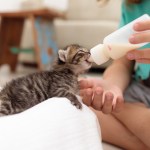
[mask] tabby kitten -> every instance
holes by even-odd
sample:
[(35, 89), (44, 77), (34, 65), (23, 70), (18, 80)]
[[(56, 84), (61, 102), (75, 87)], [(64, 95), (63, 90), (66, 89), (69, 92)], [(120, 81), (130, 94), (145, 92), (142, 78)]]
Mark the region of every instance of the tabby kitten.
[(91, 62), (88, 60), (90, 56), (90, 54), (88, 50), (79, 46), (74, 44), (75, 45), (71, 45), (67, 46), (64, 50), (59, 50), (58, 53), (58, 60), (51, 70), (50, 71), (46, 71), (30, 74), (30, 75), (13, 80), (7, 84), (6, 85), (2, 90), (0, 93), (0, 116), (15, 114), (23, 111), (49, 98), (56, 97), (65, 97), (69, 99), (73, 105), (80, 109), (82, 108), (82, 106), (75, 94), (79, 94), (78, 81), (78, 75), (84, 72), (91, 67)]

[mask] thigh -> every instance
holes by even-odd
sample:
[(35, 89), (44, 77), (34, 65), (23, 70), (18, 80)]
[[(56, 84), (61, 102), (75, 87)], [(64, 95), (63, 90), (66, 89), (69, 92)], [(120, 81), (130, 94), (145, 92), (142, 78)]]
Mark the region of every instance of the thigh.
[(122, 124), (128, 128), (130, 132), (131, 132), (136, 136), (146, 145), (150, 148), (150, 142), (149, 144), (150, 138), (150, 132), (149, 128), (150, 120), (150, 109), (142, 105), (144, 104), (140, 103), (125, 103), (124, 105), (124, 109), (119, 113), (113, 113), (113, 117), (114, 115)]
[(126, 149), (130, 149), (134, 150), (135, 149), (137, 150), (146, 149), (144, 144), (131, 132), (117, 119), (114, 116), (110, 115), (106, 115), (99, 111), (92, 109), (96, 114), (98, 118), (100, 124), (102, 136), (102, 140), (109, 143), (120, 147)]

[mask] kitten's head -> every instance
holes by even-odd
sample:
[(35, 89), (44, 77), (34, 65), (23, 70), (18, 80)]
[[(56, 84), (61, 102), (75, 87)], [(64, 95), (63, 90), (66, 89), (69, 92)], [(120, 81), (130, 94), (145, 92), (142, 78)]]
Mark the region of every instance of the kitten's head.
[(90, 55), (90, 51), (87, 49), (75, 44), (71, 45), (70, 45), (63, 49), (63, 50), (61, 49), (58, 51), (59, 61), (58, 63), (61, 65), (62, 64), (66, 64), (66, 65), (71, 67), (71, 68), (75, 69), (76, 72), (79, 73), (83, 72), (91, 67), (92, 63), (89, 60)]

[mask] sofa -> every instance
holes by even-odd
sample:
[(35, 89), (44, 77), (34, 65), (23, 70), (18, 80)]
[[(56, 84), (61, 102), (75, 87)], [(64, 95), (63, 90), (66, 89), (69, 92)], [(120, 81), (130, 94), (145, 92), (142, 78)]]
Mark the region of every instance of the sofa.
[(112, 32), (117, 29), (120, 16), (120, 8), (121, 0), (110, 0), (107, 4), (99, 5), (97, 1), (98, 0), (68, 0), (68, 9), (66, 12), (66, 19), (55, 19), (54, 21), (54, 25), (56, 36), (56, 41), (58, 45), (58, 47), (62, 48), (69, 44), (73, 43), (77, 43), (86, 47), (90, 49), (91, 48), (97, 44), (102, 43), (105, 36), (106, 36)]
[[(79, 44), (89, 49), (98, 44), (103, 42), (104, 37), (105, 37), (109, 34), (117, 29), (120, 16), (120, 8), (121, 0), (109, 0), (108, 4), (99, 5), (97, 1), (98, 0), (68, 0), (68, 5), (67, 3), (68, 8), (65, 12), (65, 19), (62, 19), (56, 18), (53, 23), (54, 27), (54, 38), (58, 47), (58, 48), (62, 48), (69, 44), (76, 43), (74, 44)], [(28, 34), (32, 32), (31, 29), (31, 25), (29, 21), (27, 20), (25, 24), (24, 32), (21, 44), (21, 47), (27, 48), (28, 47), (32, 47), (33, 45), (33, 37)], [(32, 55), (25, 54), (21, 54), (19, 58), (20, 61), (26, 61), (31, 62), (35, 61), (35, 57)], [(107, 66), (105, 65), (104, 65), (105, 68)]]

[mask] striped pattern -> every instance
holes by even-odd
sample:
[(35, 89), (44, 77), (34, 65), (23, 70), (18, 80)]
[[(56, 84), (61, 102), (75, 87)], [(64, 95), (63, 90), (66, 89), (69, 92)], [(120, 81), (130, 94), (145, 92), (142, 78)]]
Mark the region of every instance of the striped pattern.
[[(31, 74), (27, 76), (23, 77), (13, 80), (10, 82), (1, 90), (0, 95), (0, 116), (18, 113), (23, 111), (49, 98), (56, 97), (65, 97), (69, 99), (71, 103), (79, 109), (83, 107), (76, 96), (78, 93), (78, 75), (91, 67), (91, 63), (88, 62), (89, 54), (88, 50), (77, 45), (71, 45), (64, 49), (64, 54), (66, 58), (65, 62), (62, 62), (59, 57), (57, 62), (54, 66), (52, 70), (48, 71), (44, 71)], [(66, 54), (65, 52), (67, 52), (67, 56)]]

